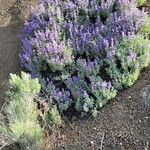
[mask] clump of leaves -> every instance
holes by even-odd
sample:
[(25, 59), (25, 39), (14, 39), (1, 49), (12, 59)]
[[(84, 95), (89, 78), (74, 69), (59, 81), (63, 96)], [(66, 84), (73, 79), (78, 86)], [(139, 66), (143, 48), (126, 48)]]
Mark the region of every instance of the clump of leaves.
[(150, 17), (148, 16), (147, 18), (145, 15), (146, 21), (145, 25), (141, 28), (140, 32), (145, 35), (149, 38), (150, 38), (150, 24), (149, 26), (150, 22)]
[(45, 117), (47, 123), (55, 127), (59, 127), (62, 123), (61, 117), (57, 108), (58, 107), (54, 105), (51, 109), (51, 110), (48, 111)]
[[(139, 75), (141, 69), (148, 66), (150, 62), (150, 49), (149, 40), (145, 38), (141, 35), (137, 35), (130, 39), (125, 39), (118, 44), (116, 53), (114, 55), (111, 59), (105, 61), (109, 64), (109, 68), (108, 66), (107, 71), (110, 76), (114, 81), (115, 87), (118, 89), (122, 89), (123, 87), (127, 87), (133, 85), (133, 84), (137, 79)], [(109, 54), (112, 50), (108, 51)]]
[(147, 1), (148, 0), (137, 0), (138, 7), (139, 6), (140, 6), (144, 5)]

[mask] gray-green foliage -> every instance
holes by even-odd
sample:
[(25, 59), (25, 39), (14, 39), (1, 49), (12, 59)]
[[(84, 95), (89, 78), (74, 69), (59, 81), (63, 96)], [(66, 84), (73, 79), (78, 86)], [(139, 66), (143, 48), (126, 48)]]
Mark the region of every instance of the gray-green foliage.
[(148, 37), (150, 37), (150, 24), (149, 26), (150, 22), (150, 16), (145, 16), (145, 21), (146, 19), (145, 25), (141, 28), (140, 33), (146, 35)]
[(62, 123), (61, 117), (57, 108), (58, 107), (54, 105), (47, 113), (45, 118), (47, 123), (55, 127), (57, 127), (61, 125)]
[(137, 0), (138, 7), (139, 6), (141, 6), (146, 3), (147, 0)]
[(149, 67), (148, 66), (150, 62), (150, 43), (148, 39), (144, 38), (144, 36), (140, 35), (136, 35), (134, 38), (130, 39), (125, 39), (118, 44), (117, 48), (117, 52), (115, 58), (106, 62), (109, 64), (109, 68), (107, 69), (108, 73), (114, 81), (115, 85), (116, 88), (119, 89), (123, 87), (127, 87), (133, 85), (133, 84), (137, 79), (140, 73), (140, 70), (145, 67)]
[(10, 77), (9, 83), (10, 85), (10, 89), (8, 93), (7, 91), (8, 99), (8, 104), (4, 107), (4, 111), (7, 115), (6, 117), (7, 119), (7, 124), (5, 121), (6, 119), (3, 119), (0, 124), (0, 132), (1, 136), (5, 139), (3, 144), (8, 145), (6, 144), (10, 144), (14, 142), (19, 144), (21, 148), (33, 150), (38, 148), (42, 141), (43, 131), (43, 130), (40, 126), (38, 119), (38, 110), (35, 102), (34, 101), (37, 95), (40, 91), (41, 87), (39, 83), (38, 79), (31, 79), (30, 75), (27, 74), (23, 72), (21, 72), (21, 77), (20, 77), (15, 74), (11, 74)]

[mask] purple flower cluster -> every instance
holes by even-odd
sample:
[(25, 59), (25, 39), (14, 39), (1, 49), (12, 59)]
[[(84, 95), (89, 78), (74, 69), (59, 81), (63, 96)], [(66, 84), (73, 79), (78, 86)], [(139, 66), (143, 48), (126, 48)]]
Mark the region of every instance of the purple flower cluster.
[(54, 92), (52, 96), (52, 97), (56, 102), (59, 106), (60, 110), (63, 111), (67, 109), (71, 103), (71, 97), (70, 99), (71, 94), (69, 90), (65, 90), (63, 89), (61, 90), (57, 88)]
[[(136, 35), (146, 22), (147, 13), (143, 10), (139, 10), (136, 6), (136, 0), (58, 0), (41, 0), (40, 4), (38, 5), (36, 9), (32, 9), (30, 18), (25, 24), (21, 34), (23, 50), (20, 55), (21, 65), (27, 69), (34, 77), (39, 77), (42, 81), (45, 80), (44, 84), (45, 88), (52, 86), (51, 95), (52, 99), (58, 104), (61, 111), (66, 110), (71, 103), (76, 103), (77, 99), (82, 99), (82, 107), (85, 112), (88, 112), (91, 108), (95, 109), (97, 104), (95, 101), (100, 98), (92, 96), (99, 91), (99, 93), (106, 92), (101, 95), (110, 95), (106, 97), (110, 97), (111, 93), (114, 97), (115, 90), (113, 88), (112, 79), (107, 82), (102, 80), (102, 72), (107, 69), (107, 65), (103, 63), (105, 59), (110, 60), (117, 60), (117, 44), (124, 39), (131, 39)], [(130, 51), (129, 56), (125, 56), (129, 63), (135, 60), (137, 56), (134, 51)]]
[(110, 90), (113, 88), (111, 82), (102, 81), (102, 79), (101, 79), (97, 77), (98, 78), (92, 77), (90, 77), (91, 86), (92, 92), (94, 92), (107, 89)]
[(86, 62), (86, 59), (78, 59), (77, 61), (77, 65), (79, 69), (79, 72), (83, 72), (88, 75), (96, 74), (94, 75), (96, 75), (99, 70), (98, 60), (96, 60), (92, 61), (88, 59)]
[(68, 89), (70, 90), (72, 95), (75, 99), (78, 98), (83, 98), (84, 96), (85, 91), (87, 90), (87, 86), (85, 81), (79, 76), (77, 75), (78, 76), (73, 76), (69, 78), (65, 81)]
[(65, 25), (68, 32), (68, 36), (67, 39), (69, 39), (72, 43), (72, 45), (76, 53), (83, 54), (83, 52), (89, 53), (88, 52), (94, 53), (98, 53), (104, 49), (106, 48), (113, 47), (118, 41), (119, 40), (126, 37), (130, 38), (131, 37), (138, 32), (141, 27), (145, 24), (146, 20), (145, 21), (145, 16), (147, 16), (147, 13), (143, 11), (138, 10), (138, 8), (136, 8), (136, 3), (134, 0), (128, 1), (130, 0), (116, 0), (114, 1), (110, 0), (104, 1), (102, 0), (101, 4), (99, 4), (99, 2), (95, 0), (90, 1), (88, 0), (85, 2), (81, 0), (74, 2), (68, 2), (66, 8), (67, 13)]
[(108, 52), (107, 50), (107, 54), (106, 57), (108, 60), (112, 60), (116, 53), (116, 49), (115, 48), (111, 48)]
[[(23, 51), (20, 56), (21, 60), (22, 66), (27, 66), (26, 64), (33, 64), (35, 63), (33, 59), (34, 58), (35, 60), (35, 57), (38, 64), (42, 58), (43, 59), (45, 60), (50, 64), (54, 66), (54, 65), (58, 65), (63, 66), (64, 64), (72, 62), (72, 52), (71, 48), (67, 46), (66, 42), (62, 39), (65, 38), (61, 35), (63, 34), (62, 27), (62, 19), (61, 21), (62, 14), (59, 6), (56, 5), (54, 1), (49, 2), (47, 1), (42, 1), (40, 5), (34, 10), (32, 11), (32, 15), (29, 21), (25, 23), (25, 25), (23, 29), (22, 30), (22, 35), (21, 37), (23, 45)], [(29, 69), (32, 73), (32, 69), (28, 67), (26, 68)], [(48, 9), (47, 7), (48, 3), (50, 8)]]
[(127, 58), (129, 64), (130, 63), (136, 60), (137, 55), (136, 52), (135, 52), (132, 50), (131, 49)]

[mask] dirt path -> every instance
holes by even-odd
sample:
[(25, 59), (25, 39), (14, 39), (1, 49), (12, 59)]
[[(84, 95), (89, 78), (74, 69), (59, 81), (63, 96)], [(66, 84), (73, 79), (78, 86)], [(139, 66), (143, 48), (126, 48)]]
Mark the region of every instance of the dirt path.
[(19, 60), (18, 56), (20, 49), (21, 51), (21, 46), (19, 38), (20, 27), (21, 28), (23, 24), (23, 20), (26, 19), (28, 12), (28, 6), (35, 3), (36, 0), (25, 0), (25, 2), (24, 2), (21, 0), (0, 0), (0, 106), (1, 106), (4, 100), (5, 95), (6, 87), (4, 84), (5, 80), (7, 80), (9, 76), (10, 73), (15, 73), (19, 72)]

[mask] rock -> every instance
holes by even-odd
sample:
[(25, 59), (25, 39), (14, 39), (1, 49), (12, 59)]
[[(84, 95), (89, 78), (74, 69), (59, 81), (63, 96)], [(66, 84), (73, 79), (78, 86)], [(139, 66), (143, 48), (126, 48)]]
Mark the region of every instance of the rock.
[(148, 85), (142, 90), (141, 94), (142, 92), (142, 95), (143, 101), (147, 109), (148, 107), (150, 110), (150, 85)]

